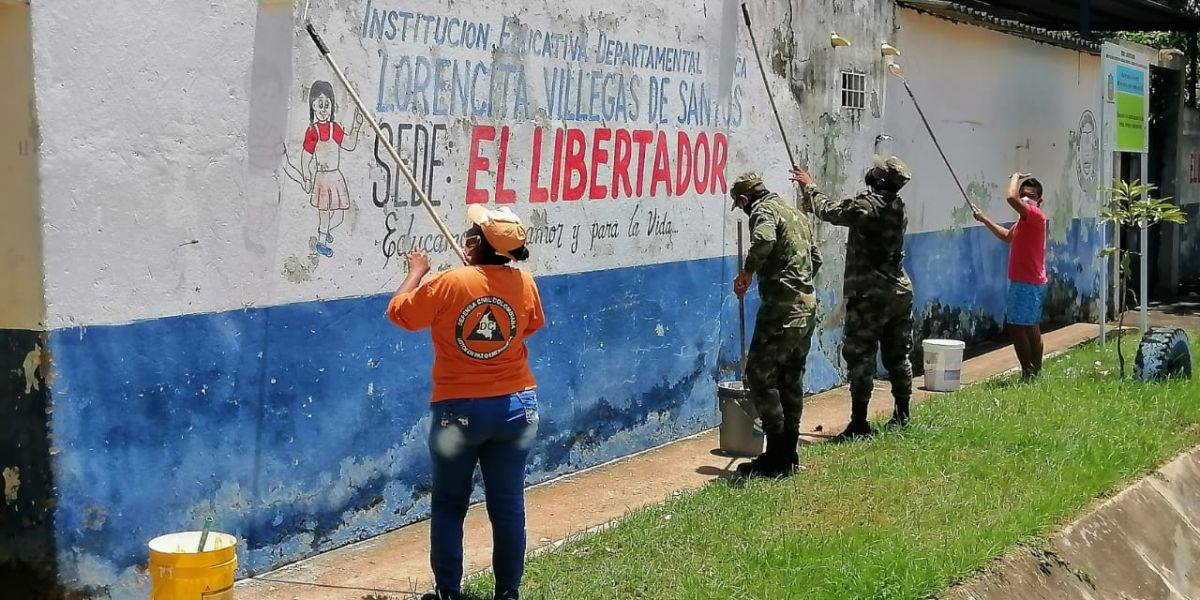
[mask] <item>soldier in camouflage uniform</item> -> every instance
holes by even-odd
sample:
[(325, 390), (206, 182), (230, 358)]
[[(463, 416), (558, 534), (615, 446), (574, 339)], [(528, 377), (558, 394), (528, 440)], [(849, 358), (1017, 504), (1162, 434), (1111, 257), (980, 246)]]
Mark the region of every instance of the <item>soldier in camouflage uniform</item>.
[(813, 243), (808, 221), (800, 212), (766, 189), (757, 173), (744, 173), (734, 181), (730, 190), (734, 209), (740, 208), (749, 215), (750, 245), (743, 269), (734, 282), (735, 293), (742, 298), (756, 275), (761, 299), (744, 375), (749, 393), (759, 413), (767, 441), (765, 453), (738, 467), (739, 473), (746, 476), (777, 477), (792, 474), (799, 469), (798, 445), (800, 420), (803, 407), (804, 376), (813, 328), (816, 302), (813, 280), (821, 261), (819, 252)]
[(793, 169), (793, 181), (802, 184), (807, 203), (817, 217), (832, 224), (849, 227), (844, 279), (846, 303), (843, 355), (847, 365), (852, 402), (850, 425), (834, 440), (843, 441), (869, 436), (873, 433), (867, 419), (868, 407), (873, 388), (876, 350), (880, 348), (882, 361), (889, 375), (895, 407), (889, 426), (907, 426), (909, 419), (909, 406), (912, 393), (912, 369), (909, 357), (912, 347), (912, 327), (913, 287), (903, 265), (903, 247), (907, 224), (905, 205), (898, 193), (911, 178), (911, 172), (900, 159), (876, 156), (866, 176), (868, 190), (853, 198), (835, 202), (823, 194), (810, 175), (802, 169)]

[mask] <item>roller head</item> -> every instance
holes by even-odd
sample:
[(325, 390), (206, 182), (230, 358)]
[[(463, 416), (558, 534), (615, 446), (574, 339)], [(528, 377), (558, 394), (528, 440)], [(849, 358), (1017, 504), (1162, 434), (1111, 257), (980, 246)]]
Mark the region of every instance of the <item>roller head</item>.
[(320, 37), (311, 23), (306, 23), (306, 29), (318, 50), (323, 56), (327, 56), (329, 54), (329, 50)]

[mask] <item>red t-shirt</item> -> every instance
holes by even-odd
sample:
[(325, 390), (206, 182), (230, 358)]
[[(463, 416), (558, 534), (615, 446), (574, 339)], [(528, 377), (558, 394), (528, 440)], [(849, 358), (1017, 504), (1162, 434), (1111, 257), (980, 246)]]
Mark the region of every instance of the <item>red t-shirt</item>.
[(335, 142), (340, 145), (344, 138), (344, 132), (340, 125), (336, 123), (317, 123), (310, 126), (306, 131), (303, 149), (310, 154), (314, 154), (318, 140), (323, 141), (327, 141), (331, 139)]
[(1036, 202), (1024, 201), (1027, 209), (1013, 227), (1013, 237), (1010, 244), (1008, 279), (1015, 282), (1040, 285), (1048, 283), (1045, 264), (1047, 229), (1047, 218)]

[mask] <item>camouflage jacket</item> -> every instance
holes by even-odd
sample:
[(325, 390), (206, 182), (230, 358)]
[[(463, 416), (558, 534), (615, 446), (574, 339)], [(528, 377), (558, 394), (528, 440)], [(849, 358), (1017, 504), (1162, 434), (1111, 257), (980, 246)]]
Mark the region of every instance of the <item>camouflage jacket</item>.
[(777, 194), (769, 193), (754, 204), (750, 214), (750, 245), (744, 267), (746, 271), (756, 274), (761, 301), (758, 316), (759, 323), (770, 323), (785, 327), (799, 327), (810, 323), (816, 304), (814, 280), (821, 261), (820, 252), (814, 244), (808, 220), (799, 211), (785, 203)]
[(912, 284), (903, 266), (904, 253), (903, 248), (907, 225), (905, 205), (901, 197), (894, 193), (871, 190), (841, 201), (832, 201), (815, 184), (806, 186), (804, 192), (812, 204), (815, 214), (824, 221), (849, 228), (844, 279), (844, 296), (849, 297), (913, 294)]

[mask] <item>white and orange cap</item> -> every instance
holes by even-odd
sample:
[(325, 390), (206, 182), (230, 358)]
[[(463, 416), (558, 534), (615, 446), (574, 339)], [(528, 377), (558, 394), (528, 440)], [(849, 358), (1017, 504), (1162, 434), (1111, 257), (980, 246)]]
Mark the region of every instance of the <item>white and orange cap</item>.
[(509, 207), (501, 207), (489, 209), (482, 205), (475, 204), (468, 209), (468, 218), (479, 227), (487, 241), (497, 253), (510, 259), (516, 260), (510, 253), (526, 244), (526, 229), (518, 216)]

